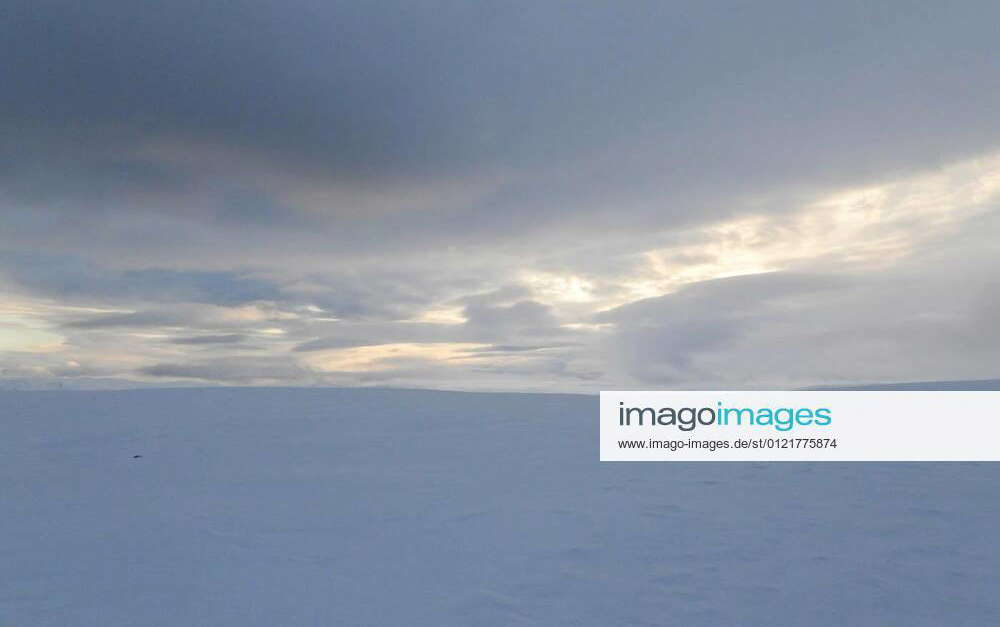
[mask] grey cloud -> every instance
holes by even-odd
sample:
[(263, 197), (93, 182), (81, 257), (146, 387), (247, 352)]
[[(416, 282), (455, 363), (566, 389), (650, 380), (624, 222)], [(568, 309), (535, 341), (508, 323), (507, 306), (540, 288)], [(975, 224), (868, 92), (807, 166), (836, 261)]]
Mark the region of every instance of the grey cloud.
[[(843, 3), (821, 8), (790, 2), (720, 5), (582, 2), (570, 7), (555, 3), (520, 2), (494, 6), (460, 3), (394, 2), (363, 6), (343, 2), (243, 3), (211, 6), (189, 1), (156, 4), (104, 0), (83, 7), (69, 2), (12, 2), (1, 40), (11, 69), (4, 111), (11, 119), (131, 127), (135, 132), (212, 134), (237, 144), (259, 145), (360, 173), (451, 168), (499, 159), (544, 162), (625, 138), (631, 142), (660, 127), (673, 134), (695, 126), (700, 132), (740, 110), (763, 132), (773, 131), (778, 119), (786, 130), (790, 114), (803, 131), (829, 133), (835, 121), (840, 128), (879, 131), (884, 136), (903, 123), (911, 130), (919, 120), (938, 122), (930, 103), (952, 104), (945, 88), (988, 96), (989, 85), (969, 84), (967, 73), (991, 62), (993, 4), (980, 2), (946, 9), (900, 4)], [(970, 103), (957, 131), (987, 117), (996, 101)], [(920, 79), (945, 67), (938, 90), (927, 92)], [(724, 123), (720, 132), (740, 131), (743, 140), (754, 138), (754, 129)]]
[(231, 344), (245, 342), (246, 336), (239, 334), (227, 334), (225, 335), (207, 335), (175, 338), (170, 341), (175, 344), (190, 345)]
[(93, 329), (133, 327), (186, 326), (201, 321), (201, 316), (187, 315), (171, 312), (146, 311), (140, 312), (103, 315), (69, 322), (64, 325), (71, 329)]
[(494, 344), (486, 347), (471, 349), (470, 352), (491, 353), (518, 353), (540, 351), (563, 348), (574, 346), (572, 343), (562, 343), (557, 342), (553, 343), (526, 345), (500, 344)]
[(483, 305), (469, 305), (465, 307), (466, 325), (470, 332), (501, 337), (508, 333), (519, 332), (525, 335), (548, 335), (561, 333), (557, 320), (548, 306), (531, 300), (523, 300), (510, 305), (493, 306)]
[(480, 304), (477, 297), (477, 304), (465, 306), (466, 322), (458, 324), (443, 324), (404, 322), (360, 323), (335, 324), (330, 326), (331, 334), (303, 342), (294, 348), (295, 352), (304, 352), (395, 343), (441, 343), (468, 342), (472, 343), (497, 342), (514, 339), (563, 338), (574, 334), (562, 328), (548, 306), (532, 301), (520, 301), (511, 304), (499, 305)]
[(475, 309), (503, 305), (509, 305), (531, 298), (531, 291), (526, 286), (519, 284), (507, 284), (489, 291), (470, 294), (455, 300), (456, 304), (462, 305), (466, 309), (471, 308)]
[(276, 324), (286, 319), (282, 312), (272, 306), (255, 306), (255, 315), (248, 319), (239, 315), (239, 311), (232, 308), (198, 304), (176, 303), (132, 312), (103, 314), (68, 320), (61, 327), (70, 330), (88, 330), (142, 328), (174, 328), (231, 330), (248, 329), (256, 326)]
[(737, 317), (770, 305), (778, 304), (782, 299), (810, 292), (828, 290), (849, 285), (851, 280), (842, 276), (822, 274), (807, 274), (791, 272), (772, 272), (699, 282), (685, 287), (677, 292), (659, 297), (641, 300), (594, 315), (597, 322), (615, 322), (627, 320), (649, 324), (654, 324), (668, 318), (695, 318), (692, 307), (698, 304), (698, 311), (716, 316)]
[(327, 315), (348, 320), (383, 320), (404, 319), (467, 288), (470, 283), (468, 279), (437, 276), (430, 270), (380, 268), (363, 273), (340, 275), (334, 273), (308, 276), (301, 281), (311, 287), (300, 296), (324, 310)]
[(284, 299), (281, 289), (272, 283), (240, 272), (197, 271), (156, 268), (120, 270), (101, 266), (75, 256), (19, 252), (0, 252), (0, 274), (23, 288), (41, 295), (95, 302), (103, 301), (132, 302), (193, 302), (232, 306), (257, 301), (271, 301)]
[(299, 383), (313, 374), (283, 359), (256, 357), (252, 359), (211, 359), (181, 363), (161, 363), (141, 368), (138, 373), (145, 376), (170, 379), (195, 379), (204, 381), (238, 383), (295, 381)]
[(781, 320), (801, 315), (793, 301), (797, 297), (850, 285), (843, 277), (786, 273), (765, 274), (708, 281), (689, 286), (676, 293), (632, 303), (594, 316), (597, 322), (613, 323), (618, 331), (607, 341), (614, 357), (631, 374), (643, 381), (661, 384), (704, 374), (697, 369), (696, 360), (700, 354), (738, 345), (742, 338), (764, 324), (780, 324)]
[(627, 306), (602, 316), (616, 327), (604, 344), (607, 358), (638, 379), (649, 384), (687, 386), (706, 382), (729, 387), (803, 386), (822, 381), (852, 384), (862, 381), (901, 381), (928, 378), (968, 378), (994, 371), (1000, 339), (993, 325), (982, 318), (979, 306), (995, 294), (991, 281), (972, 278), (963, 286), (940, 274), (910, 268), (872, 276), (798, 276), (766, 275), (709, 282), (677, 294)]

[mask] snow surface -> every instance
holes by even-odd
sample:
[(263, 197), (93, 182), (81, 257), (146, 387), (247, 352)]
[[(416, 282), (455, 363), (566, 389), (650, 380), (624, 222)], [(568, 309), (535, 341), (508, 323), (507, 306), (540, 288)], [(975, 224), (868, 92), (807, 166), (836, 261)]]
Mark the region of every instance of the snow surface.
[(479, 625), (829, 625), (983, 626), (1000, 624), (1000, 542), (1000, 464), (598, 463), (597, 397), (368, 390), (252, 389), (187, 389), (104, 392), (0, 392), (0, 625), (18, 627), (393, 625), (412, 626)]

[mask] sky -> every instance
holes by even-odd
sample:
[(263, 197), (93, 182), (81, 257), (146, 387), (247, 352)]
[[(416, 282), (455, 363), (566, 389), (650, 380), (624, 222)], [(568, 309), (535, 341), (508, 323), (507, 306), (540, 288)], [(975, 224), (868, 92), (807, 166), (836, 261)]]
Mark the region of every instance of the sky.
[(147, 385), (350, 385), (536, 391), (793, 387), (916, 380), (996, 378), (1000, 371), (1000, 5), (994, 2), (508, 2), (256, 0), (242, 2), (7, 0), (0, 26), (0, 380), (77, 385), (100, 379)]

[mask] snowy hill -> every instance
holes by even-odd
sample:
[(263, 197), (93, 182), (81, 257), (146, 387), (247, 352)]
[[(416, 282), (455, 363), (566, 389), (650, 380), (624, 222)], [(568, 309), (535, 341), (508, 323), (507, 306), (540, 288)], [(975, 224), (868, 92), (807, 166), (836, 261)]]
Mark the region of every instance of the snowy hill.
[(0, 393), (0, 624), (22, 627), (292, 626), (598, 625), (996, 625), (1000, 619), (995, 576), (1000, 564), (1000, 545), (993, 540), (1000, 521), (1000, 464), (599, 464), (596, 397), (372, 390), (200, 389)]

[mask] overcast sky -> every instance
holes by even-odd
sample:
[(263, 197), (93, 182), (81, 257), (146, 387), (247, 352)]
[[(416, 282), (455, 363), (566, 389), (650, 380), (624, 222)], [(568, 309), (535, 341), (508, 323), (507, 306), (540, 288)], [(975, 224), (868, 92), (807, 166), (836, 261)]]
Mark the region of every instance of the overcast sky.
[(0, 25), (0, 378), (76, 384), (95, 378), (190, 384), (367, 385), (477, 389), (580, 391), (619, 388), (783, 387), (882, 381), (994, 378), (1000, 374), (1000, 8), (997, 2), (405, 2), (122, 0), (6, 0)]

